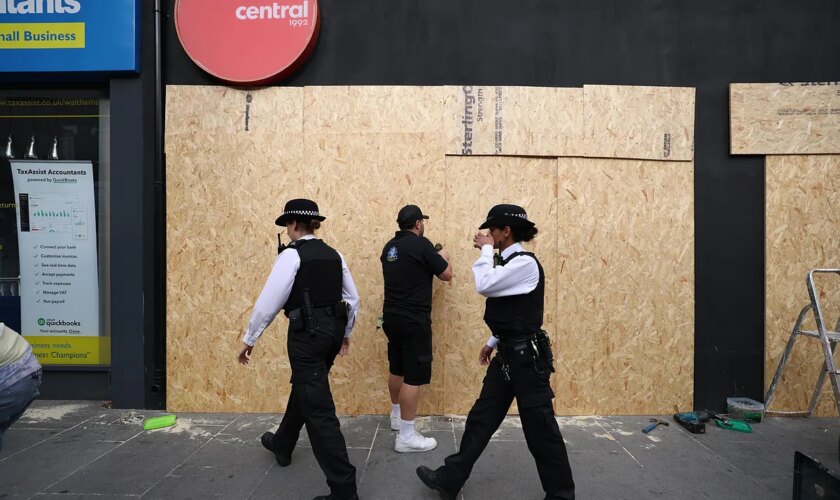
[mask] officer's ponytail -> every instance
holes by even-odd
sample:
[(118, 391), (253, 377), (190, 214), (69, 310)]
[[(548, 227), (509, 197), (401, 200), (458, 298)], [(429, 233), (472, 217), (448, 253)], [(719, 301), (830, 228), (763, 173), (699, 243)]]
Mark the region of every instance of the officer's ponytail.
[(511, 231), (514, 241), (519, 242), (528, 242), (532, 240), (538, 233), (538, 229), (534, 226), (529, 228), (511, 227)]
[(298, 222), (302, 229), (310, 233), (314, 233), (315, 230), (320, 229), (320, 221), (312, 219), (308, 220), (299, 220)]

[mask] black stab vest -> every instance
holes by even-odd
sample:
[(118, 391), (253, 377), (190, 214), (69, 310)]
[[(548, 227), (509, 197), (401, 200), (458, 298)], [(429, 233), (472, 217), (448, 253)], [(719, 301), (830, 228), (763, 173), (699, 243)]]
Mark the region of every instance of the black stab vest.
[(300, 266), (298, 270), (288, 299), (284, 307), (285, 313), (288, 317), (289, 312), (304, 307), (303, 290), (308, 288), (311, 303), (313, 307), (322, 307), (334, 305), (342, 300), (342, 286), (343, 276), (341, 258), (338, 252), (319, 239), (308, 239), (306, 240), (298, 240), (288, 247), (297, 249), (300, 259)]
[(529, 252), (515, 252), (499, 264), (503, 266), (516, 257), (523, 258), (533, 258), (537, 263), (539, 274), (539, 280), (537, 286), (530, 293), (501, 297), (487, 297), (486, 302), (484, 319), (494, 336), (501, 338), (532, 334), (540, 331), (543, 322), (545, 278), (543, 268), (534, 254)]

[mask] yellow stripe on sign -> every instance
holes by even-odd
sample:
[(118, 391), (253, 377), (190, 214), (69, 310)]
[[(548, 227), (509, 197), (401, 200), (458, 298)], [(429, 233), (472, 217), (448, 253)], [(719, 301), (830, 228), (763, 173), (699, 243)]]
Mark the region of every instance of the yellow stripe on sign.
[(64, 49), (85, 48), (85, 23), (79, 22), (77, 23), (0, 23), (0, 50), (7, 49)]
[(33, 352), (42, 365), (109, 365), (111, 360), (110, 337), (98, 336), (26, 336), (27, 341), (32, 345)]

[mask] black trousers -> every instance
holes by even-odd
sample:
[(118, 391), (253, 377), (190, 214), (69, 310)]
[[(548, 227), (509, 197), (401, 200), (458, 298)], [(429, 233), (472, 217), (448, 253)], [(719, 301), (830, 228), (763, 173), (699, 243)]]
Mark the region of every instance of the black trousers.
[(342, 343), (346, 321), (338, 320), (330, 316), (320, 315), (316, 318), (320, 330), (311, 335), (300, 327), (290, 325), (287, 344), (292, 373), (291, 381), (292, 387), (285, 414), (274, 436), (272, 446), (279, 452), (290, 455), (296, 446), (301, 429), (305, 424), (314, 455), (325, 476), (332, 494), (339, 498), (351, 498), (356, 492), (355, 468), (349, 461), (344, 437), (341, 432), (329, 383), (328, 374)]
[(551, 400), (554, 396), (549, 384), (550, 371), (546, 370), (540, 375), (535, 369), (532, 356), (520, 356), (509, 361), (509, 382), (505, 377), (498, 353), (489, 364), (480, 395), (469, 412), (459, 452), (445, 459), (445, 465), (438, 469), (443, 481), (443, 485), (450, 493), (457, 493), (467, 480), (475, 463), (506, 415), (515, 396), (517, 400), (523, 430), (529, 450), (534, 458), (543, 489), (548, 499), (574, 499), (574, 483), (565, 445), (553, 412)]

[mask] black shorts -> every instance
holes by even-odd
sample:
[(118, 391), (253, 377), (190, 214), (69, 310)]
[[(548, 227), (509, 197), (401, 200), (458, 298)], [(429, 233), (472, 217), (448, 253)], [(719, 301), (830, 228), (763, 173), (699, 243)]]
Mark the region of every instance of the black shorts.
[(388, 339), (388, 350), (389, 370), (391, 374), (404, 377), (404, 383), (417, 386), (427, 384), (431, 381), (432, 344), (431, 321), (427, 319), (414, 319), (399, 314), (385, 313), (383, 321), (383, 329)]

